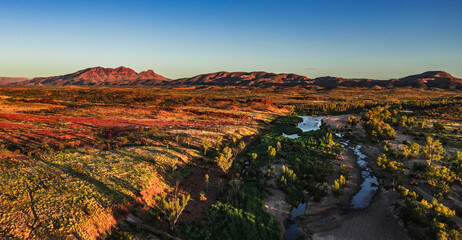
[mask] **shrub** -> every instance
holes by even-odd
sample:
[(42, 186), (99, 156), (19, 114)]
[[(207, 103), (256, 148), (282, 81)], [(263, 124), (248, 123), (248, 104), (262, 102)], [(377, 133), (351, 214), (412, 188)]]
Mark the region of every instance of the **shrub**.
[(216, 161), (219, 167), (226, 173), (227, 173), (233, 162), (233, 158), (232, 149), (228, 147), (225, 147), (221, 153), (216, 157)]
[(171, 229), (173, 229), (174, 226), (178, 220), (182, 212), (186, 206), (190, 198), (190, 195), (183, 195), (180, 197), (168, 197), (166, 193), (160, 193), (155, 196), (154, 200), (155, 204), (154, 205), (159, 211), (163, 213), (164, 216), (168, 222)]
[(204, 139), (201, 144), (202, 144), (202, 146), (204, 150), (204, 155), (207, 155), (207, 151), (211, 146), (212, 148), (212, 144), (208, 139)]
[(443, 147), (439, 140), (435, 140), (431, 137), (427, 137), (426, 141), (426, 145), (422, 148), (421, 154), (424, 159), (426, 159), (429, 166), (431, 165), (432, 161), (438, 161), (442, 159), (445, 154), (445, 152)]

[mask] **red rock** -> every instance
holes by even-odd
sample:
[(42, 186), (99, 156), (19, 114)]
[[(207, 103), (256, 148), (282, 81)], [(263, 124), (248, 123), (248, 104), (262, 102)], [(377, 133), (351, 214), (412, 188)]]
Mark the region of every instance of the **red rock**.
[(329, 76), (312, 79), (296, 74), (280, 74), (264, 72), (220, 72), (204, 74), (189, 78), (183, 78), (175, 80), (171, 80), (155, 73), (154, 71), (149, 70), (138, 73), (127, 67), (109, 68), (96, 67), (86, 69), (73, 73), (60, 76), (36, 78), (20, 82), (14, 82), (10, 84), (19, 85), (39, 85), (62, 86), (72, 85), (87, 86), (137, 86), (192, 87), (200, 86), (221, 87), (246, 87), (269, 88), (275, 87), (284, 88), (290, 87), (305, 88), (319, 88), (330, 89), (338, 87), (350, 87), (373, 88), (373, 89), (401, 87), (422, 88), (462, 89), (462, 79), (456, 78), (445, 72), (441, 71), (432, 71), (397, 79), (384, 80), (364, 79), (350, 79), (334, 77)]
[(146, 85), (148, 86), (157, 84), (163, 81), (168, 81), (169, 79), (155, 73), (151, 70), (146, 71), (138, 74), (132, 69), (121, 66), (117, 68), (105, 68), (99, 67), (89, 68), (69, 74), (59, 76), (35, 78), (22, 83), (25, 85), (40, 85), (63, 86), (71, 85), (86, 86), (141, 86)]

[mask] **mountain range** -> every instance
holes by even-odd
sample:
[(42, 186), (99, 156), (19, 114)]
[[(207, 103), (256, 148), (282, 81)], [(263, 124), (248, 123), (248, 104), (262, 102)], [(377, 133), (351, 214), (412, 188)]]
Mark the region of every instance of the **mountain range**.
[(80, 86), (151, 86), (159, 84), (170, 79), (168, 79), (158, 74), (151, 70), (145, 71), (138, 73), (131, 69), (126, 67), (110, 68), (95, 67), (78, 71), (74, 73), (59, 76), (45, 77), (41, 77), (35, 78), (21, 82), (15, 83), (17, 85), (36, 85), (59, 86), (67, 86), (71, 85)]
[(264, 72), (220, 72), (204, 74), (189, 78), (182, 78), (174, 80), (164, 77), (151, 70), (145, 71), (138, 73), (131, 69), (125, 67), (111, 68), (95, 67), (78, 71), (74, 73), (64, 75), (48, 77), (38, 77), (33, 79), (0, 77), (0, 85), (52, 86), (102, 86), (125, 87), (175, 87), (196, 86), (239, 87), (251, 87), (264, 88), (275, 87), (279, 88), (290, 87), (315, 88), (330, 89), (340, 87), (386, 88), (392, 88), (396, 87), (421, 88), (462, 89), (462, 79), (454, 77), (447, 73), (442, 71), (431, 71), (396, 79), (385, 80), (363, 79), (352, 79), (333, 77), (320, 77), (311, 79), (305, 76), (294, 74), (280, 74)]
[(0, 85), (7, 85), (16, 83), (21, 82), (23, 82), (28, 80), (30, 79), (18, 77), (0, 77)]

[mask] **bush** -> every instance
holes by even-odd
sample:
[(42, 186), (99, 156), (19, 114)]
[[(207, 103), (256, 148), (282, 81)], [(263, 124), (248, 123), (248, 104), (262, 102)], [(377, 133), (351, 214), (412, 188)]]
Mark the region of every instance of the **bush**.
[(186, 206), (190, 198), (190, 195), (184, 195), (180, 197), (168, 197), (166, 193), (161, 193), (157, 195), (156, 195), (154, 199), (155, 204), (154, 205), (164, 216), (168, 222), (170, 226), (172, 230), (178, 219)]
[(227, 173), (233, 162), (233, 158), (232, 149), (228, 147), (225, 147), (223, 150), (215, 159), (219, 167), (226, 173)]

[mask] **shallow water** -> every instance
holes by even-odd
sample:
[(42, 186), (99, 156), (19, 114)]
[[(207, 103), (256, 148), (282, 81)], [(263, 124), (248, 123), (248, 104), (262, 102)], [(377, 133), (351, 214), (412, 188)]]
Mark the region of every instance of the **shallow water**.
[(288, 138), (293, 139), (300, 137), (299, 136), (298, 134), (293, 134), (287, 135), (289, 134), (282, 133), (283, 136)]
[(241, 172), (241, 174), (245, 174), (246, 173), (249, 166), (249, 161), (245, 161), (244, 163), (244, 167)]
[(304, 120), (300, 123), (296, 126), (302, 130), (302, 132), (314, 131), (320, 129), (323, 117), (316, 117), (306, 116), (302, 116), (300, 117)]
[[(300, 117), (304, 120), (296, 126), (303, 131), (302, 132), (314, 131), (320, 129), (323, 117), (302, 116)], [(298, 230), (298, 224), (291, 224), (286, 222), (285, 240), (305, 240), (309, 237), (304, 233)], [(302, 202), (297, 206), (292, 208), (291, 214), (290, 216), (290, 220), (293, 221), (299, 216), (305, 215), (306, 203)], [(282, 135), (288, 138), (294, 139), (300, 136), (297, 134), (290, 134), (290, 135), (283, 133)]]
[[(299, 116), (304, 120), (298, 124), (297, 127), (302, 130), (302, 132), (314, 131), (320, 129), (323, 117)], [(292, 139), (298, 138), (300, 136), (297, 134), (287, 134), (283, 133), (282, 135), (285, 137)]]
[(295, 223), (291, 224), (290, 223), (295, 220), (298, 216), (303, 216), (305, 213), (306, 208), (306, 204), (305, 202), (301, 202), (295, 207), (293, 207), (290, 216), (290, 221), (286, 220), (285, 225), (286, 229), (285, 234), (285, 240), (305, 240), (309, 237), (305, 233), (300, 231), (298, 228), (298, 224)]
[(298, 224), (293, 224), (288, 228), (286, 229), (285, 236), (285, 240), (305, 240), (307, 239), (307, 235), (304, 233), (298, 230)]
[(291, 215), (291, 220), (295, 220), (297, 216), (303, 216), (305, 214), (306, 204), (305, 202), (302, 202), (298, 204), (298, 206), (292, 208)]
[(357, 162), (358, 166), (362, 169), (361, 175), (363, 179), (363, 183), (361, 184), (361, 188), (359, 192), (354, 195), (351, 201), (351, 207), (355, 209), (362, 209), (368, 206), (372, 199), (378, 188), (378, 179), (374, 176), (371, 168), (369, 168), (367, 163), (364, 159), (367, 157), (360, 150), (362, 146), (358, 145), (355, 147), (350, 147), (354, 152), (357, 157)]
[[(378, 188), (378, 183), (377, 179), (373, 174), (372, 169), (368, 167), (367, 161), (363, 160), (367, 157), (360, 150), (362, 146), (358, 145), (355, 147), (350, 147), (354, 152), (357, 157), (357, 163), (362, 171), (361, 173), (363, 180), (360, 191), (354, 195), (351, 201), (351, 207), (355, 209), (361, 209), (367, 207), (370, 203), (374, 195)], [(296, 126), (304, 132), (313, 131), (320, 129), (323, 117), (301, 116), (303, 121)], [(298, 230), (298, 224), (289, 224), (287, 220), (286, 225), (285, 240), (305, 240), (309, 237), (304, 233)], [(303, 216), (306, 208), (306, 203), (301, 203), (292, 209), (290, 217), (290, 221), (294, 221), (299, 216)], [(288, 138), (294, 139), (299, 137), (298, 133), (289, 135), (284, 133), (282, 135)], [(340, 143), (343, 147), (347, 147), (349, 143), (349, 139)], [(344, 136), (336, 132), (336, 136), (340, 138)]]

